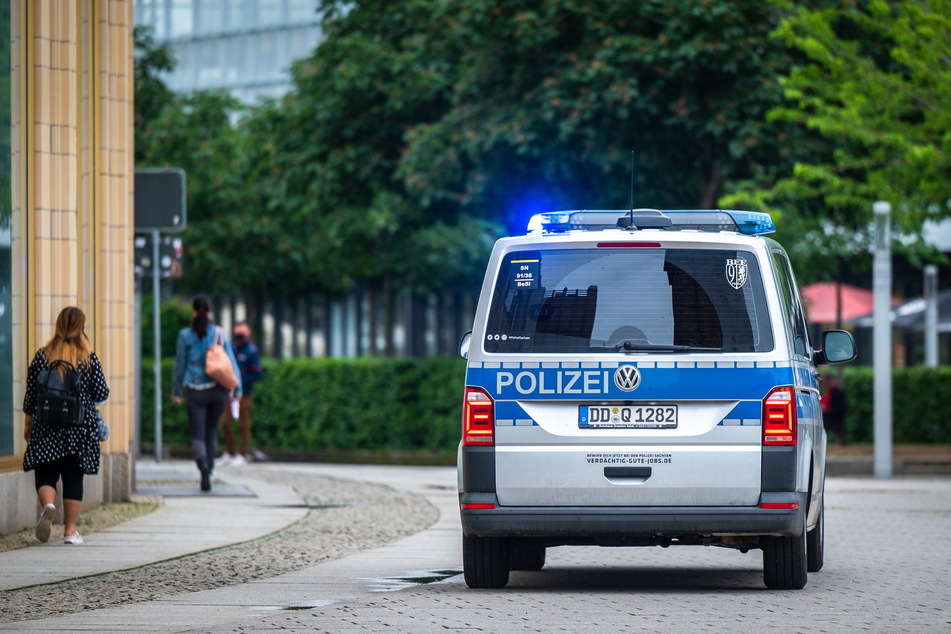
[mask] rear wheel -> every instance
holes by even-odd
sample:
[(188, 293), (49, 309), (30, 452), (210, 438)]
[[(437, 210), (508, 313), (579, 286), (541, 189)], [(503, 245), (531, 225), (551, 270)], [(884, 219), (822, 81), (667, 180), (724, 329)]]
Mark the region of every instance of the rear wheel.
[(807, 568), (808, 572), (817, 572), (822, 569), (824, 562), (824, 501), (821, 505), (816, 525), (812, 530), (807, 533)]
[(807, 583), (807, 554), (806, 547), (807, 535), (804, 529), (799, 537), (778, 537), (770, 536), (762, 538), (764, 581), (766, 586), (771, 589), (802, 589)]
[(536, 546), (532, 545), (522, 546), (515, 546), (514, 544), (511, 548), (511, 570), (524, 571), (535, 571), (540, 570), (544, 567), (546, 558), (546, 550), (545, 546)]
[(507, 539), (500, 537), (473, 537), (463, 536), (464, 578), (469, 588), (504, 588), (508, 581), (510, 568), (510, 547)]

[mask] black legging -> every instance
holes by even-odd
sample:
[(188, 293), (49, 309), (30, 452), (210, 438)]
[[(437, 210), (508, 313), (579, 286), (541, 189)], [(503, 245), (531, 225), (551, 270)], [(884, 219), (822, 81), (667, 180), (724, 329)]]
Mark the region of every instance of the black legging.
[(76, 455), (69, 455), (54, 461), (37, 465), (34, 469), (36, 490), (43, 486), (49, 486), (55, 489), (61, 476), (63, 483), (63, 499), (82, 501), (84, 492), (83, 485), (84, 473)]
[(217, 386), (203, 390), (185, 389), (185, 404), (189, 423), (191, 443), (194, 457), (199, 466), (204, 462), (209, 469), (213, 469), (216, 453), (216, 446), (218, 423), (219, 418), (227, 402), (228, 393), (224, 388)]

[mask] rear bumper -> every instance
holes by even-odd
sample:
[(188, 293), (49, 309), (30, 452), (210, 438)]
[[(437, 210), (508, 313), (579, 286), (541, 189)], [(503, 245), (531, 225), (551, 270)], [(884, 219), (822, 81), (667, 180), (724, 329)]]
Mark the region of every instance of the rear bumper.
[[(798, 508), (765, 509), (758, 506), (728, 507), (498, 507), (488, 509), (461, 509), (463, 533), (467, 536), (502, 536), (525, 537), (580, 538), (607, 536), (661, 536), (672, 537), (688, 535), (743, 536), (771, 535), (792, 537), (802, 534), (806, 509), (806, 494), (792, 493), (770, 493), (767, 501), (773, 503), (798, 504)], [(486, 503), (485, 496), (476, 494), (472, 500), (465, 493), (459, 497), (462, 503)]]

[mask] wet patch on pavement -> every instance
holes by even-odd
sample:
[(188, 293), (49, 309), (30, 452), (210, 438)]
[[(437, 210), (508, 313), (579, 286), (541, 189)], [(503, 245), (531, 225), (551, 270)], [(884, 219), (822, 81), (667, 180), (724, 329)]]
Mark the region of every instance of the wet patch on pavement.
[(462, 570), (424, 570), (408, 572), (398, 576), (373, 578), (365, 578), (361, 580), (369, 583), (371, 592), (392, 592), (423, 585), (439, 583), (462, 574)]
[(305, 600), (286, 605), (263, 605), (249, 606), (245, 609), (256, 612), (260, 611), (264, 612), (269, 611), (299, 611), (310, 610), (329, 607), (337, 603), (337, 600)]

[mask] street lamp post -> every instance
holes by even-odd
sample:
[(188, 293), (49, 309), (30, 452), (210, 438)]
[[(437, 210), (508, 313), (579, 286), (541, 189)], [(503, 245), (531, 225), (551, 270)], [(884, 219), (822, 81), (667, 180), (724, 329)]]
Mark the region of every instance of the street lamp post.
[(924, 298), (927, 302), (925, 317), (925, 366), (930, 367), (938, 367), (938, 334), (937, 330), (938, 316), (937, 265), (929, 264), (924, 267)]

